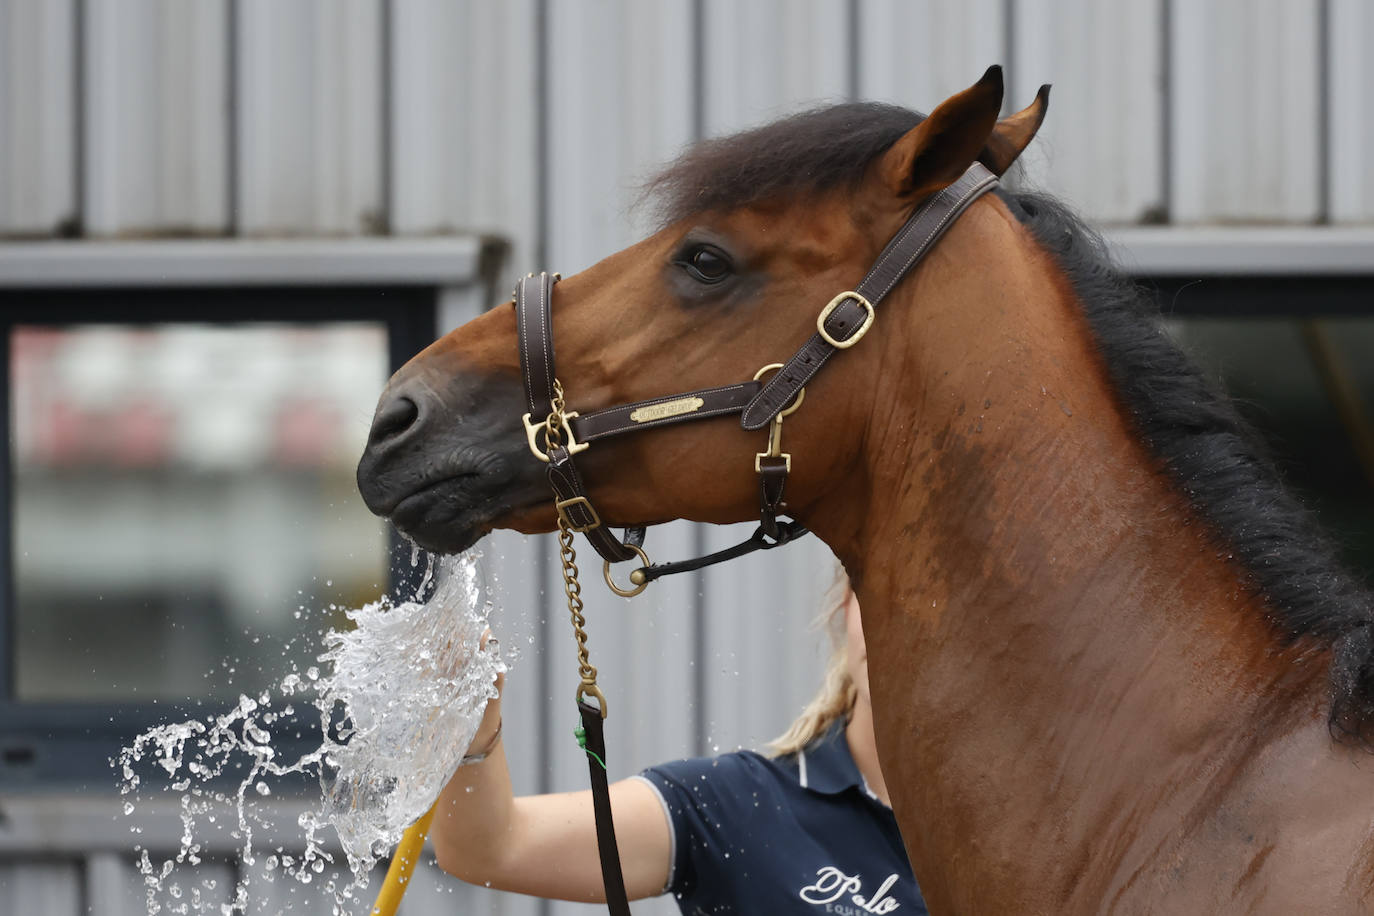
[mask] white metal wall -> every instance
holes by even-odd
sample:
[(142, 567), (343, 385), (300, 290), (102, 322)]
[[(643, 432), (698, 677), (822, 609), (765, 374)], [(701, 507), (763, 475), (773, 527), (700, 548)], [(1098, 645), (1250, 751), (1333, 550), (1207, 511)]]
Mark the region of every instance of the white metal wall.
[[(1010, 110), (1027, 104), (1042, 81), (1055, 84), (1048, 119), (1019, 179), (1062, 193), (1090, 216), (1108, 223), (1374, 223), (1374, 63), (1374, 12), (1360, 0), (480, 0), (0, 0), (0, 236), (314, 235), (493, 233), (513, 242), (512, 273), (542, 267), (573, 273), (642, 235), (647, 224), (633, 206), (638, 182), (693, 139), (734, 130), (819, 101), (862, 97), (928, 109), (999, 61), (1007, 65)], [(609, 694), (613, 776), (663, 759), (759, 743), (782, 729), (816, 684), (822, 640), (806, 627), (831, 572), (826, 549), (812, 542), (658, 586), (629, 603), (588, 582), (592, 652)], [(585, 772), (572, 740), (573, 653), (548, 540), (497, 535), (485, 547), (505, 595), (501, 636), (523, 654), (509, 680), (506, 735), (520, 792), (579, 788)], [(71, 882), (127, 878), (125, 860), (109, 856), (0, 864), (0, 912), (75, 913), (84, 896)], [(683, 557), (748, 533), (674, 525), (651, 533), (652, 556)], [(470, 912), (562, 912), (576, 910), (448, 887), (434, 904)], [(642, 912), (675, 912), (663, 901)]]
[(80, 20), (82, 48), (79, 84), (82, 99), (81, 148), (81, 214), (87, 235), (99, 236), (147, 232), (219, 235), (227, 230), (229, 210), (227, 175), (230, 136), (226, 107), (229, 53), (225, 0), (189, 4), (157, 0), (85, 4)]
[(11, 234), (58, 234), (73, 223), (77, 215), (76, 144), (79, 127), (74, 105), (77, 68), (74, 47), (75, 21), (72, 0), (8, 0), (0, 5), (0, 231)]
[(1374, 14), (1363, 0), (664, 0), (649, 4), (612, 0), (211, 0), (1, 0), (0, 16), (0, 235), (310, 234), (327, 235), (488, 231), (514, 238), (521, 267), (539, 253), (583, 265), (636, 233), (627, 184), (695, 137), (729, 131), (809, 103), (852, 97), (881, 98), (926, 109), (997, 61), (1008, 65), (1009, 107), (1025, 105), (1041, 81), (1056, 85), (1050, 118), (1029, 161), (1029, 179), (1062, 193), (1099, 221), (1192, 223), (1374, 221), (1374, 180), (1365, 150), (1374, 134), (1369, 45), (1374, 38)]

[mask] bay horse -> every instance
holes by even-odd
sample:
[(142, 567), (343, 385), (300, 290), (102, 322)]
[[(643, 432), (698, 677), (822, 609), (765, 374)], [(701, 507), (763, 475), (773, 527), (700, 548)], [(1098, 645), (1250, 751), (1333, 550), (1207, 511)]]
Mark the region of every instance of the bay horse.
[[(891, 294), (871, 330), (807, 383), (805, 402), (785, 423), (792, 466), (786, 511), (828, 543), (848, 571), (861, 603), (880, 761), (919, 885), (933, 913), (1367, 913), (1374, 887), (1374, 695), (1371, 660), (1374, 607), (1362, 584), (1340, 569), (1330, 542), (1282, 484), (1254, 434), (1158, 328), (1156, 306), (1111, 268), (1099, 238), (1051, 197), (1002, 188), (977, 200)], [(920, 202), (953, 182), (977, 160), (1000, 175), (1039, 128), (1047, 97), (1001, 121), (1002, 77), (996, 68), (926, 116), (874, 102), (825, 107), (690, 149), (656, 180), (664, 223), (654, 235), (557, 284), (551, 316), (568, 407), (583, 410), (750, 378), (761, 365), (786, 358), (813, 332), (820, 305), (853, 286)], [(383, 394), (358, 477), (364, 501), (423, 547), (462, 551), (496, 526), (543, 533), (556, 526), (542, 467), (527, 448), (514, 308), (508, 302), (438, 340), (398, 371)], [(714, 419), (596, 443), (579, 458), (589, 493), (607, 524), (641, 525), (681, 518), (724, 524), (755, 518), (757, 433)]]

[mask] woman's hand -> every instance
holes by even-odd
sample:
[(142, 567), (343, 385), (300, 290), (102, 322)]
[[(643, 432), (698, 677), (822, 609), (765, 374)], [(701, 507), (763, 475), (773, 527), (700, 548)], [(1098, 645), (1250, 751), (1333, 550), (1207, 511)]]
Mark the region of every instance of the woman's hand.
[[(490, 754), (500, 736), (501, 726), (501, 702), (500, 698), (504, 688), (504, 673), (498, 673), (495, 682), (497, 696), (489, 699), (486, 705), (483, 716), (465, 754), (465, 757), (486, 756)], [(483, 652), (490, 651), (494, 640), (492, 631), (489, 627), (483, 632), (480, 642)]]
[(482, 719), (466, 753), (466, 757), (487, 756), (492, 752), (500, 738), (502, 720), (500, 695), (504, 688), (504, 673), (497, 675), (495, 683), (497, 696), (488, 700)]
[[(604, 901), (591, 795), (588, 791), (514, 798), (501, 731), (501, 699), (491, 699), (467, 751), (468, 763), (458, 767), (437, 802), (429, 834), (440, 868), (469, 882), (531, 895), (587, 902)], [(632, 900), (661, 893), (669, 875), (671, 843), (670, 829), (656, 793), (643, 780), (629, 779), (612, 784), (610, 792), (627, 889)], [(497, 676), (497, 693), (504, 690), (504, 676)]]

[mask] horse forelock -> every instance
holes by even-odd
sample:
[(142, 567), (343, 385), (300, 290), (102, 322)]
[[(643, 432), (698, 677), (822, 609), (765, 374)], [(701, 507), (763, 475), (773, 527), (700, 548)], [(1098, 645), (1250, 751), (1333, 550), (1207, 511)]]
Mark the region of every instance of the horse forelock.
[(655, 212), (663, 225), (706, 211), (736, 209), (771, 198), (815, 193), (857, 185), (865, 176), (870, 165), (900, 137), (923, 120), (926, 115), (894, 105), (875, 102), (853, 102), (808, 109), (757, 128), (697, 143), (646, 183), (643, 196), (654, 203)]

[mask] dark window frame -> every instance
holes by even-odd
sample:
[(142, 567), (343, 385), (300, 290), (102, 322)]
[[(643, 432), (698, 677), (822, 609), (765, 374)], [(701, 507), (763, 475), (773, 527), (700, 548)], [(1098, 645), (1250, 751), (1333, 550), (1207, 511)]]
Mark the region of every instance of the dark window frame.
[[(65, 326), (96, 323), (130, 326), (190, 323), (220, 325), (365, 321), (386, 327), (389, 368), (393, 371), (436, 337), (441, 286), (431, 284), (395, 284), (369, 286), (352, 283), (348, 285), (113, 287), (0, 289), (0, 328), (5, 344), (0, 350), (0, 420), (10, 433), (10, 334), (16, 326)], [(199, 717), (214, 711), (194, 703), (102, 703), (23, 701), (16, 698), (15, 669), (14, 523), (12, 454), (9, 445), (0, 450), (0, 636), (0, 785), (7, 789), (81, 786), (113, 792), (116, 786), (108, 761), (138, 734), (154, 725)], [(407, 586), (410, 549), (392, 532), (390, 545), (391, 588)], [(301, 750), (311, 743), (315, 726), (300, 716), (280, 726), (280, 735), (301, 728)], [(278, 743), (289, 753), (293, 741), (279, 738)]]
[(1374, 263), (1369, 274), (1332, 274), (1313, 276), (1294, 274), (1279, 274), (1271, 276), (1241, 275), (1183, 275), (1158, 274), (1139, 277), (1139, 281), (1156, 296), (1166, 318), (1314, 318), (1374, 316)]

